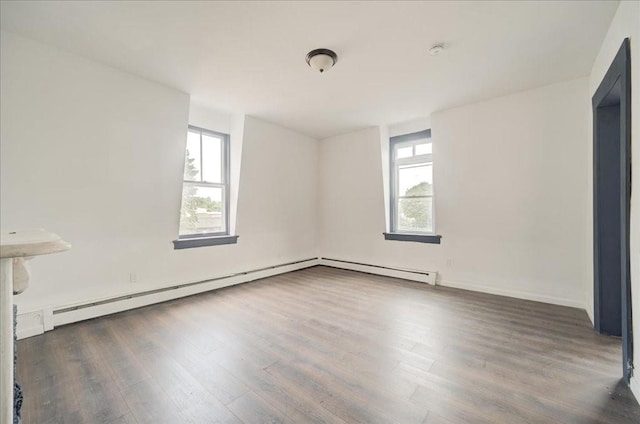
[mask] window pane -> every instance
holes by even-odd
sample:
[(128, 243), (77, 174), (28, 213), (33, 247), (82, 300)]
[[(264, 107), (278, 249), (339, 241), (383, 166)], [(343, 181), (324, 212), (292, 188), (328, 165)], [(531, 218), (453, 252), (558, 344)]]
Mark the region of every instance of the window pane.
[(427, 198), (403, 199), (399, 199), (397, 211), (398, 227), (398, 231), (425, 232), (433, 232), (433, 220), (432, 197), (425, 197)]
[(200, 181), (201, 176), (200, 169), (200, 133), (189, 131), (187, 139), (187, 149), (185, 157), (184, 180), (191, 181)]
[(401, 158), (405, 158), (413, 156), (413, 146), (409, 146), (407, 147), (398, 148), (396, 154), (396, 158), (401, 159)]
[(206, 134), (202, 134), (203, 176), (203, 181), (221, 183), (222, 181), (222, 164), (221, 151), (222, 141), (220, 138), (211, 136)]
[(419, 165), (412, 165), (400, 166), (398, 170), (398, 196), (411, 196), (432, 195), (433, 191), (432, 186), (433, 182), (432, 173), (432, 165), (421, 164)]
[(426, 143), (424, 144), (419, 144), (415, 146), (415, 154), (417, 155), (430, 154), (432, 153), (432, 144), (430, 143)]
[(205, 187), (188, 184), (183, 184), (183, 190), (180, 223), (180, 235), (190, 235), (195, 234), (225, 232), (225, 225), (223, 215), (223, 189), (218, 187)]

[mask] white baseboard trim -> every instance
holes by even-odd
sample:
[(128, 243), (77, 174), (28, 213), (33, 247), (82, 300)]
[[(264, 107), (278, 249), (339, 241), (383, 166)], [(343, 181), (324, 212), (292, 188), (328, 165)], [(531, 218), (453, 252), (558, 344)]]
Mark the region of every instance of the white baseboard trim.
[[(319, 265), (321, 265), (393, 277), (403, 279), (428, 283), (429, 284), (436, 284), (436, 280), (437, 272), (429, 271), (408, 270), (374, 265), (355, 262), (338, 259), (333, 259), (321, 257)], [(575, 307), (581, 309), (585, 309), (585, 305), (581, 302), (570, 299), (548, 296), (523, 291), (507, 290), (485, 285), (481, 285), (473, 283), (447, 280), (439, 280), (438, 285), (455, 288), (522, 299), (564, 306)]]
[(105, 299), (96, 299), (76, 304), (48, 308), (37, 311), (17, 315), (17, 338), (21, 339), (44, 333), (58, 326), (111, 314), (119, 312), (192, 295), (285, 273), (319, 265), (319, 257), (302, 260), (214, 278), (208, 280), (186, 283), (170, 287), (140, 292), (136, 292)]
[[(162, 302), (192, 295), (293, 271), (320, 265), (386, 276), (430, 284), (436, 284), (437, 272), (396, 268), (331, 258), (312, 258), (214, 278), (209, 280), (185, 283), (180, 285), (147, 291), (130, 293), (107, 299), (95, 299), (72, 305), (61, 305), (21, 314), (17, 316), (17, 338), (21, 339), (44, 333), (58, 326)], [(474, 283), (445, 280), (437, 282), (443, 286), (522, 299), (585, 309), (585, 305), (575, 300), (541, 295), (528, 292), (508, 290)], [(635, 395), (640, 397), (640, 388)], [(634, 384), (639, 385), (636, 379)]]
[(441, 280), (438, 284), (443, 286), (490, 294), (491, 294), (546, 303), (577, 308), (585, 310), (585, 305), (581, 302), (576, 300), (542, 295), (525, 291), (511, 290), (473, 283), (448, 280)]
[(595, 324), (594, 317), (594, 307), (593, 302), (587, 302), (589, 303), (585, 303), (585, 309), (590, 320), (592, 326), (596, 325)]
[(637, 377), (632, 377), (630, 381), (630, 388), (637, 402), (640, 403), (640, 379)]
[(435, 285), (436, 281), (437, 272), (433, 271), (414, 270), (367, 264), (339, 259), (326, 258), (320, 257), (319, 265), (356, 271), (392, 277)]
[(16, 335), (19, 340), (41, 334), (44, 332), (43, 320), (44, 311), (36, 311), (16, 315)]

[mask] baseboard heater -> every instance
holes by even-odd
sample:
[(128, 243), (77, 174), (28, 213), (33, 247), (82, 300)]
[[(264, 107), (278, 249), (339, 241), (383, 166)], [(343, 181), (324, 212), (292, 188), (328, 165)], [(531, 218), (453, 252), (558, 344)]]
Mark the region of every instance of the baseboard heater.
[(18, 339), (29, 337), (51, 330), (57, 326), (63, 325), (163, 302), (276, 275), (320, 265), (357, 271), (377, 275), (381, 275), (432, 284), (436, 284), (436, 272), (412, 270), (392, 267), (368, 264), (352, 261), (337, 259), (315, 257), (216, 277), (192, 282), (133, 293), (67, 306), (48, 308), (38, 311), (33, 311), (18, 315)]
[(53, 325), (57, 326), (66, 324), (152, 304), (188, 296), (229, 286), (318, 265), (318, 258), (305, 259), (221, 276), (193, 282), (144, 291), (66, 307), (57, 308), (52, 310), (53, 318)]
[(388, 276), (398, 278), (421, 282), (435, 285), (437, 278), (437, 272), (433, 271), (428, 271), (405, 269), (401, 268), (369, 264), (346, 260), (321, 257), (319, 265), (352, 270), (371, 274)]

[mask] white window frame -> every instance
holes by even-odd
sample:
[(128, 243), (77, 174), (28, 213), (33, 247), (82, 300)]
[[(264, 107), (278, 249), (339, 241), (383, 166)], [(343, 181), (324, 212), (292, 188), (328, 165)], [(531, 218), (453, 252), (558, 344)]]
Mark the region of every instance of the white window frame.
[[(200, 180), (183, 180), (183, 191), (185, 186), (222, 188), (222, 200), (223, 204), (221, 208), (223, 226), (224, 230), (219, 232), (192, 234), (179, 234), (178, 240), (185, 240), (197, 238), (201, 238), (225, 236), (229, 235), (229, 193), (230, 167), (229, 148), (230, 136), (226, 134), (190, 125), (188, 125), (188, 132), (192, 132), (199, 133), (200, 139)], [(219, 183), (204, 181), (202, 178), (203, 174), (202, 163), (202, 138), (203, 134), (221, 139), (221, 182)], [(185, 155), (188, 153), (185, 147)]]
[[(431, 137), (431, 129), (421, 131), (397, 136), (390, 138), (390, 232), (397, 234), (406, 234), (435, 235), (436, 222), (435, 221), (435, 201), (434, 197), (435, 181), (432, 187), (432, 195), (418, 196), (432, 199), (431, 205), (432, 227), (431, 232), (419, 231), (398, 230), (398, 216), (399, 200), (407, 196), (398, 196), (399, 186), (399, 170), (400, 166), (409, 165), (431, 165), (433, 168), (433, 153), (419, 155), (415, 155), (415, 146), (425, 144), (425, 141), (432, 144)], [(406, 158), (397, 158), (397, 150), (405, 147), (412, 147), (413, 156)]]

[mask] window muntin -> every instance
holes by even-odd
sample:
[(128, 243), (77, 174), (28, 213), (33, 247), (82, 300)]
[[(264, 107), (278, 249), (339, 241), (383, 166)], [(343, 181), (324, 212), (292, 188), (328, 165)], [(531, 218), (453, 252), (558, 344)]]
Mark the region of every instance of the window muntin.
[(391, 232), (423, 234), (434, 234), (433, 203), (433, 175), (432, 148), (430, 130), (409, 134), (391, 138)]
[(186, 148), (181, 210), (180, 216), (179, 239), (201, 237), (228, 235), (229, 231), (228, 215), (229, 195), (229, 135), (192, 126), (188, 127)]

